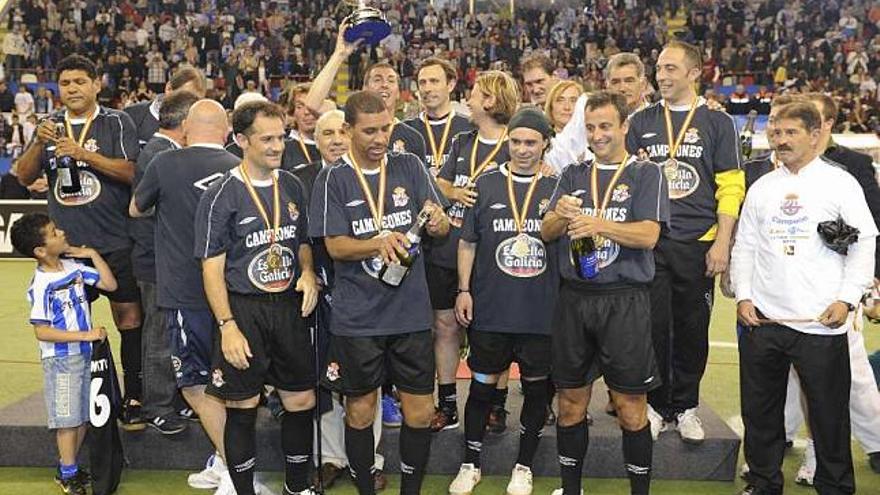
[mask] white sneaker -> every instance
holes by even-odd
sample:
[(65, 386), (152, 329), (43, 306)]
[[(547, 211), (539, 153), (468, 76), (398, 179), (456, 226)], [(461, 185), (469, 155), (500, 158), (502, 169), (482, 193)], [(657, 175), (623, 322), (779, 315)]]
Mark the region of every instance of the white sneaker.
[(233, 484), (230, 476), (227, 470), (220, 476), (220, 480), (214, 495), (236, 495), (237, 493)]
[(750, 470), (748, 463), (743, 463), (740, 470), (740, 478), (748, 482), (747, 478), (748, 474), (749, 474)]
[(198, 473), (190, 474), (187, 479), (188, 485), (193, 488), (198, 489), (214, 489), (218, 488), (221, 482), (221, 477), (223, 473), (227, 472), (227, 468), (222, 458), (216, 453), (210, 456), (207, 460), (205, 469)]
[(702, 426), (700, 418), (696, 415), (696, 408), (691, 408), (677, 415), (677, 429), (681, 436), (682, 441), (687, 443), (698, 444), (702, 443), (705, 438), (705, 433)]
[(655, 441), (658, 439), (660, 433), (665, 430), (665, 426), (663, 417), (658, 413), (648, 404), (647, 415), (649, 421), (652, 439)]
[(481, 480), (481, 471), (471, 463), (461, 464), (458, 474), (449, 486), (449, 495), (470, 495), (473, 491), (475, 487)]
[[(563, 489), (561, 488), (557, 489), (556, 489), (550, 494), (553, 495), (563, 495)], [(583, 495), (584, 493), (582, 488), (579, 495)]]
[[(254, 488), (254, 493), (257, 495), (276, 495), (276, 493), (264, 484), (256, 480), (256, 477), (253, 484)], [(297, 492), (306, 495), (311, 495), (314, 493), (309, 489), (302, 492)]]
[(806, 486), (813, 486), (816, 469), (816, 465), (815, 448), (812, 440), (808, 439), (803, 455), (802, 463), (796, 475), (795, 482), (798, 484)]
[(517, 463), (512, 471), (511, 478), (506, 490), (507, 495), (531, 495), (533, 488), (532, 472), (530, 468)]

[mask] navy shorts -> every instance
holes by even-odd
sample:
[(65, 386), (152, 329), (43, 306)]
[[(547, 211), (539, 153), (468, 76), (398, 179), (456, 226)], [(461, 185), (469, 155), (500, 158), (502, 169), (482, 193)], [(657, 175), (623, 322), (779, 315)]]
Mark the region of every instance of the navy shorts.
[(166, 327), (169, 333), (172, 360), (177, 386), (181, 388), (208, 384), (211, 376), (211, 366), (216, 328), (216, 323), (210, 310), (206, 309), (173, 309), (165, 310), (166, 320)]

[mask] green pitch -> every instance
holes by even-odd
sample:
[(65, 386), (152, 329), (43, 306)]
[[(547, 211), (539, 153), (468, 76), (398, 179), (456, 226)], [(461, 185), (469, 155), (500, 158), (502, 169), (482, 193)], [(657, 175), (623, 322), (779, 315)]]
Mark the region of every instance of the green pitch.
[[(33, 268), (31, 262), (0, 262), (0, 328), (3, 334), (0, 350), (0, 379), (0, 407), (16, 402), (40, 390), (43, 385), (37, 347), (30, 327), (27, 323), (28, 310), (25, 293)], [(702, 389), (703, 400), (707, 403), (736, 430), (740, 432), (737, 353), (734, 343), (734, 305), (719, 295), (716, 301), (710, 333), (713, 344), (710, 350), (709, 363)], [(186, 471), (134, 471), (128, 470), (124, 475), (119, 495), (207, 494), (212, 492), (190, 489), (186, 484)], [(44, 468), (0, 468), (0, 495), (23, 495), (61, 493), (52, 480), (53, 470)], [(738, 480), (732, 483), (703, 482), (654, 481), (651, 493), (673, 495), (689, 494), (700, 495), (735, 494), (744, 484)], [(859, 493), (880, 493), (880, 476), (871, 472), (862, 449), (854, 443), (854, 462)], [(614, 479), (585, 479), (585, 493), (596, 495), (615, 495), (629, 493), (627, 481)], [(796, 448), (786, 457), (785, 466), (788, 493), (809, 495), (814, 490), (794, 485), (793, 480), (800, 461), (800, 449)], [(444, 495), (452, 476), (427, 476), (423, 494)], [(504, 493), (507, 477), (486, 477), (479, 486), (475, 494), (493, 494)], [(95, 307), (95, 324), (113, 327), (107, 303), (102, 299)], [(558, 486), (555, 478), (536, 478), (534, 494), (545, 495)], [(880, 348), (880, 335), (877, 327), (869, 326), (865, 334), (868, 351)], [(343, 495), (356, 493), (352, 484), (344, 480), (327, 493)], [(265, 480), (273, 490), (280, 490), (280, 473), (267, 474)], [(397, 493), (398, 479), (392, 475), (389, 487), (384, 493)], [(3, 449), (28, 448), (24, 446), (3, 445)], [(110, 331), (111, 336), (117, 344), (116, 332)]]

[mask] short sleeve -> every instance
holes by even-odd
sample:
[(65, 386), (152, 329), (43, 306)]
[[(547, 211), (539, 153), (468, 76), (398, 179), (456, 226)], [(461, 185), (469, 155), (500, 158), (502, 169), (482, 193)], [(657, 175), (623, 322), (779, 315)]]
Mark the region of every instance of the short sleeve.
[(641, 112), (638, 112), (629, 119), (629, 128), (626, 137), (625, 143), (626, 151), (631, 155), (636, 155), (640, 148), (640, 130)]
[(659, 166), (650, 162), (642, 162), (635, 166), (639, 167), (638, 184), (638, 190), (633, 199), (633, 212), (632, 217), (634, 221), (652, 220), (662, 223), (669, 223), (669, 202), (667, 181)]
[(455, 182), (457, 161), (461, 151), (462, 142), (467, 136), (466, 132), (455, 135), (450, 145), (450, 150), (444, 163), (438, 174), (438, 177), (450, 182)]
[(717, 136), (715, 136), (713, 154), (712, 159), (713, 169), (715, 173), (731, 170), (736, 170), (742, 168), (740, 144), (738, 135), (733, 118), (725, 112), (715, 112)]
[(345, 209), (344, 199), (340, 196), (338, 180), (342, 177), (336, 167), (324, 168), (319, 174), (314, 184), (312, 198), (309, 204), (309, 215), (310, 219), (309, 236), (314, 238), (338, 236), (350, 236), (351, 232)]
[(137, 209), (141, 212), (145, 212), (156, 205), (159, 199), (160, 183), (159, 165), (157, 162), (163, 154), (158, 154), (146, 165), (144, 174), (135, 191), (135, 201)]
[(81, 264), (79, 264), (78, 268), (85, 284), (91, 286), (95, 286), (100, 280), (100, 275), (97, 269), (93, 267)]
[(118, 128), (113, 130), (115, 137), (113, 141), (112, 158), (123, 158), (132, 162), (136, 162), (140, 151), (137, 129), (128, 113), (123, 112), (119, 112), (113, 115), (117, 116), (117, 122)]
[(233, 195), (229, 186), (231, 181), (236, 180), (228, 173), (222, 180), (214, 184), (202, 195), (196, 212), (194, 229), (195, 233), (194, 254), (195, 258), (204, 259), (214, 257), (227, 251), (231, 243), (230, 219), (234, 213), (234, 208), (232, 204)]
[(45, 291), (46, 287), (35, 279), (35, 281), (29, 289), (27, 295), (31, 308), (29, 320), (31, 324), (49, 324), (52, 322), (48, 307), (48, 302)]
[(298, 238), (301, 235), (301, 242), (308, 242), (309, 224), (308, 206), (309, 204), (309, 193), (301, 180), (293, 174), (282, 172), (288, 175), (293, 189), (292, 194), (296, 201), (300, 213), (297, 218), (297, 232), (302, 234), (298, 234)]

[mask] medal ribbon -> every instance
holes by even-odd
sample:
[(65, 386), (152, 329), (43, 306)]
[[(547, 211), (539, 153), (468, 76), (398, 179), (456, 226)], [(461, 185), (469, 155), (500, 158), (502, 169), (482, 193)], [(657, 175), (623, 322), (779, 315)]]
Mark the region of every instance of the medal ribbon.
[(375, 223), (377, 232), (382, 231), (382, 220), (384, 213), (386, 182), (386, 164), (384, 157), (379, 166), (380, 171), (379, 174), (378, 200), (373, 197), (370, 187), (360, 167), (350, 152), (348, 156), (352, 164)]
[(477, 168), (476, 161), (477, 150), (479, 146), (479, 134), (476, 136), (474, 144), (472, 148), (470, 159), (470, 174), (469, 181), (472, 181), (481, 174), (498, 153), (503, 145), (507, 140), (507, 130), (505, 128), (502, 134), (499, 138), (495, 146), (489, 154), (485, 158)]
[(619, 180), (626, 166), (629, 156), (627, 152), (612, 177), (602, 198), (601, 204), (599, 201), (598, 167), (595, 161), (592, 167), (590, 180), (591, 192), (591, 197), (594, 208), (594, 216), (600, 218), (604, 218), (604, 213), (610, 201), (615, 186)]
[(674, 159), (686, 133), (687, 129), (693, 118), (699, 102), (699, 97), (695, 97), (690, 109), (681, 128), (678, 133), (676, 138), (673, 141), (673, 126), (671, 118), (671, 113), (669, 109), (669, 102), (664, 102), (664, 114), (667, 134), (669, 147), (669, 158)]
[(65, 119), (65, 126), (68, 137), (76, 142), (79, 147), (83, 147), (85, 141), (92, 124), (100, 109), (96, 108), (94, 112), (87, 118), (78, 138), (74, 134), (73, 127), (69, 119)]
[(435, 140), (431, 124), (430, 124), (426, 113), (421, 116), (426, 129), (431, 150), (434, 161), (432, 165), (435, 168), (439, 168), (441, 165), (440, 161), (446, 146), (455, 112), (453, 109), (448, 115), (444, 130), (441, 139), (439, 149)]
[(542, 174), (539, 172), (534, 175), (527, 190), (524, 200), (521, 213), (517, 203), (513, 183), (513, 172), (508, 163), (507, 184), (508, 194), (513, 217), (518, 234), (523, 234), (523, 229), (531, 199)]
[(307, 163), (312, 163), (312, 159), (309, 151), (307, 146), (304, 141), (302, 134), (298, 132), (298, 142), (301, 149), (307, 160)]
[(272, 244), (276, 244), (276, 237), (280, 229), (280, 194), (278, 180), (277, 176), (273, 172), (272, 176), (273, 186), (273, 221), (270, 225), (269, 216), (263, 204), (254, 187), (243, 163), (242, 163), (239, 168), (247, 190), (265, 223), (267, 228), (271, 230), (271, 240)]

